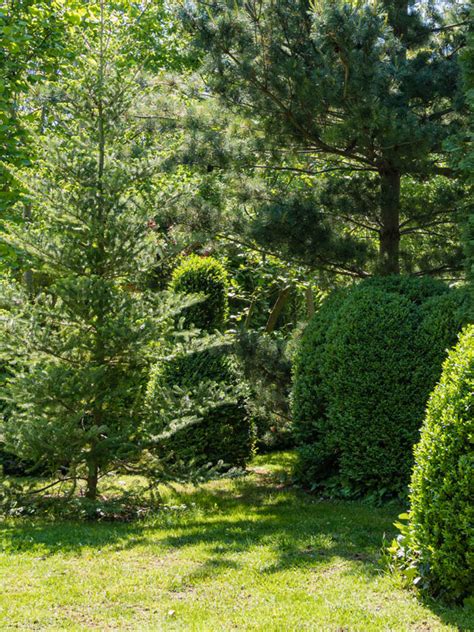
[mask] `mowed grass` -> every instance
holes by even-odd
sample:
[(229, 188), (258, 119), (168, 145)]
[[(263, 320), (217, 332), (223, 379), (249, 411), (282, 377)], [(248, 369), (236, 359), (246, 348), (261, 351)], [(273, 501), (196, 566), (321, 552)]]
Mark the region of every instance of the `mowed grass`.
[(185, 486), (163, 491), (168, 507), (152, 518), (133, 523), (82, 523), (12, 520), (3, 523), (0, 532), (0, 629), (49, 630), (375, 630), (474, 630), (474, 613), (462, 608), (445, 608), (423, 605), (384, 571), (379, 562), (383, 533), (391, 538), (398, 507), (375, 508), (361, 503), (321, 502), (286, 485), (286, 473), (293, 456), (282, 454), (256, 458), (248, 476), (210, 482), (200, 488)]

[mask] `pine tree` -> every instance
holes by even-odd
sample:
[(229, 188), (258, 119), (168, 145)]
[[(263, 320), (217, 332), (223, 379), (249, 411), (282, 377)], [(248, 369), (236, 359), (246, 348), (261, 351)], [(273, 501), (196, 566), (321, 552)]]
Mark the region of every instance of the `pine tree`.
[[(469, 118), (470, 124), (468, 133), (465, 138), (465, 142), (461, 142), (457, 148), (456, 157), (457, 157), (459, 166), (466, 179), (466, 185), (464, 235), (466, 266), (468, 278), (472, 286), (474, 286), (474, 176), (474, 57), (474, 29), (471, 29), (468, 38), (468, 44), (462, 58), (462, 67), (466, 94), (466, 98), (469, 108)], [(470, 15), (474, 24), (474, 9), (472, 9)]]
[[(185, 5), (182, 19), (202, 57), (204, 78), (210, 90), (219, 96), (225, 107), (250, 122), (249, 126), (266, 139), (247, 167), (282, 171), (312, 182), (319, 193), (308, 201), (285, 199), (265, 205), (262, 237), (296, 253), (299, 247), (319, 267), (337, 262), (352, 261), (349, 272), (364, 276), (363, 252), (357, 251), (354, 235), (363, 243), (375, 239), (378, 244), (377, 269), (382, 274), (399, 273), (402, 263), (408, 271), (436, 273), (459, 268), (459, 241), (455, 228), (462, 191), (446, 161), (445, 141), (466, 123), (457, 58), (464, 45), (469, 20), (462, 5), (454, 16), (442, 5), (401, 0), (348, 1), (304, 0), (253, 0), (249, 2), (218, 0), (211, 4), (199, 1)], [(414, 252), (424, 246), (423, 258)], [(439, 256), (449, 243), (449, 253)]]
[[(38, 137), (38, 156), (33, 176), (13, 171), (31, 206), (32, 222), (24, 227), (11, 224), (4, 240), (27, 254), (36, 277), (42, 277), (42, 290), (32, 297), (4, 285), (2, 352), (14, 365), (6, 390), (10, 406), (2, 428), (7, 449), (51, 473), (67, 467), (69, 479), (86, 478), (86, 497), (96, 499), (99, 478), (116, 465), (137, 460), (143, 449), (152, 447), (153, 439), (142, 416), (141, 396), (146, 379), (147, 351), (151, 346), (163, 354), (171, 350), (174, 317), (180, 301), (166, 293), (151, 295), (143, 291), (143, 275), (156, 264), (156, 242), (152, 219), (164, 202), (159, 193), (160, 149), (156, 132), (140, 114), (140, 104), (157, 89), (130, 59), (132, 25), (128, 13), (101, 0), (87, 5), (78, 29), (71, 33), (71, 46), (76, 47), (73, 64), (63, 66), (61, 83), (51, 88), (50, 108), (45, 135)], [(180, 414), (178, 410), (163, 411), (162, 428)]]

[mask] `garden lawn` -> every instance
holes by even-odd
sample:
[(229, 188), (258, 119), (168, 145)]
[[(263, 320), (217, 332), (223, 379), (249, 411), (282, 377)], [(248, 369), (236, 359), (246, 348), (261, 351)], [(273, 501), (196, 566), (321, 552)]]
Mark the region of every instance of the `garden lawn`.
[(10, 520), (2, 524), (0, 534), (0, 629), (50, 630), (302, 630), (474, 630), (474, 613), (465, 608), (445, 608), (422, 605), (378, 564), (383, 535), (391, 536), (399, 507), (376, 508), (356, 502), (323, 502), (289, 487), (285, 474), (291, 464), (292, 454), (283, 454), (256, 458), (247, 477), (212, 481), (198, 489), (186, 485), (162, 492), (169, 507), (154, 517), (135, 523), (63, 523), (40, 520)]

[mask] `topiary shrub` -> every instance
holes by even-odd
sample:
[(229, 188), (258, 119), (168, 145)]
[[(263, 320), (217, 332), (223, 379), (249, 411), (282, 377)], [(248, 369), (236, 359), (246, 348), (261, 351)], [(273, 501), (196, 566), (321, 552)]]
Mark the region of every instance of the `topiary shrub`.
[(449, 293), (449, 287), (442, 281), (429, 277), (416, 277), (404, 275), (391, 275), (380, 277), (377, 276), (366, 279), (358, 287), (370, 287), (377, 288), (385, 292), (400, 294), (412, 302), (418, 305), (423, 304), (426, 300)]
[(467, 287), (452, 289), (446, 293), (428, 299), (420, 306), (420, 324), (417, 331), (416, 346), (419, 357), (424, 360), (418, 363), (416, 374), (416, 381), (430, 385), (430, 392), (439, 379), (442, 365), (448, 351), (456, 342), (456, 337), (465, 324), (469, 323), (474, 312), (473, 307), (472, 296)]
[(211, 257), (203, 257), (196, 255), (192, 255), (185, 258), (172, 274), (170, 288), (173, 292), (188, 294), (205, 294), (205, 300), (189, 307), (184, 312), (186, 326), (193, 326), (206, 331), (221, 330), (228, 319), (228, 291), (229, 283), (226, 271), (220, 262)]
[(234, 384), (233, 393), (235, 401), (231, 402), (215, 403), (207, 410), (203, 419), (179, 430), (161, 443), (160, 452), (164, 458), (168, 458), (186, 463), (192, 462), (199, 467), (210, 463), (214, 465), (223, 460), (225, 467), (243, 467), (252, 456), (255, 437), (252, 424), (246, 409), (246, 389), (232, 359), (217, 350), (206, 350), (176, 356), (170, 361), (154, 367), (148, 384), (146, 404), (153, 410), (153, 401), (156, 390), (165, 385), (178, 387), (193, 394), (197, 385), (207, 380), (224, 385)]
[(408, 483), (412, 462), (412, 446), (417, 440), (428, 395), (439, 377), (445, 351), (453, 342), (463, 320), (465, 292), (451, 291), (443, 283), (429, 279), (387, 277), (367, 280), (326, 302), (305, 331), (295, 365), (293, 396), (293, 407), (295, 434), (300, 445), (299, 479), (307, 485), (324, 488), (328, 493), (356, 496), (371, 494), (381, 497), (399, 494)]
[(337, 452), (338, 470), (342, 488), (358, 496), (372, 491), (384, 494), (398, 492), (408, 480), (411, 466), (409, 455), (416, 438), (428, 390), (423, 390), (413, 378), (419, 359), (413, 343), (416, 338), (417, 314), (413, 303), (403, 296), (373, 287), (366, 287), (355, 292), (345, 301), (329, 329), (321, 371), (324, 391), (328, 400), (327, 417), (333, 444)]
[[(220, 460), (228, 467), (243, 467), (252, 455), (255, 437), (253, 427), (246, 407), (247, 389), (234, 361), (219, 347), (179, 354), (168, 361), (153, 367), (147, 389), (147, 407), (153, 412), (155, 396), (164, 385), (177, 387), (192, 395), (200, 384), (210, 382), (227, 388), (232, 385), (233, 401), (213, 402), (200, 421), (181, 428), (168, 438), (162, 441), (160, 452), (164, 457), (187, 463), (192, 461), (196, 465), (217, 464)], [(203, 301), (185, 310), (185, 325), (195, 326), (204, 331), (211, 332), (225, 327), (228, 314), (228, 303), (227, 299), (228, 279), (224, 268), (218, 261), (210, 257), (192, 256), (186, 258), (174, 272), (170, 286), (173, 291), (183, 293), (202, 293), (205, 297)], [(151, 414), (160, 414), (157, 410)]]
[(456, 347), (451, 350), (444, 364), (441, 378), (430, 397), (424, 422), (421, 431), (421, 438), (415, 449), (415, 464), (412, 477), (410, 496), (411, 508), (408, 525), (402, 528), (402, 534), (392, 547), (396, 564), (409, 579), (434, 595), (450, 601), (459, 601), (471, 594), (474, 586), (474, 399), (474, 326), (470, 325), (463, 332)]

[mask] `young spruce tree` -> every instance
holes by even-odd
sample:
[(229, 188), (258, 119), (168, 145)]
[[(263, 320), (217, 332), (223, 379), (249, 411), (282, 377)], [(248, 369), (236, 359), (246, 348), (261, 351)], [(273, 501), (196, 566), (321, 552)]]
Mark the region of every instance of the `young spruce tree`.
[[(12, 291), (4, 294), (3, 350), (14, 363), (6, 394), (11, 404), (2, 426), (6, 449), (51, 473), (66, 468), (71, 479), (86, 478), (86, 497), (96, 499), (99, 478), (116, 465), (137, 460), (142, 450), (154, 443), (142, 418), (141, 394), (146, 366), (145, 350), (150, 342), (164, 350), (178, 300), (165, 293), (151, 296), (142, 290), (143, 274), (156, 264), (156, 244), (151, 219), (158, 213), (156, 206), (163, 203), (155, 183), (160, 167), (156, 132), (140, 114), (139, 105), (154, 89), (130, 59), (132, 25), (124, 3), (113, 7), (102, 0), (85, 6), (81, 23), (71, 35), (71, 46), (78, 46), (73, 64), (63, 68), (59, 87), (54, 88), (45, 134), (38, 139), (41, 157), (37, 162), (34, 178), (15, 172), (31, 203), (32, 222), (21, 229), (12, 224), (4, 239), (29, 255), (33, 271), (43, 279), (43, 289), (36, 296), (22, 297)], [(178, 413), (164, 411), (162, 420), (172, 420)]]

